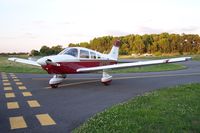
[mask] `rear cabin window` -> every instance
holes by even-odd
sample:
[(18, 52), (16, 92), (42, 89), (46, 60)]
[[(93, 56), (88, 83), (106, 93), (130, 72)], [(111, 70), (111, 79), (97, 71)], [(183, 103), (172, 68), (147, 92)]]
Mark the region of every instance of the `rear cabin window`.
[(85, 50), (80, 50), (80, 58), (89, 58), (89, 52)]
[(92, 52), (90, 52), (91, 59), (96, 59), (96, 53)]
[(97, 59), (101, 59), (101, 57), (98, 53), (97, 58)]

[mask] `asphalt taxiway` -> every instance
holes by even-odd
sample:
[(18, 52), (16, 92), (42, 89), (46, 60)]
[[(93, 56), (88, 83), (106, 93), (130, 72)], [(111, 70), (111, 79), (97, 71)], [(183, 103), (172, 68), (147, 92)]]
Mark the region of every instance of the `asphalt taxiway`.
[(57, 132), (62, 133), (70, 132), (75, 128), (79, 126), (93, 115), (106, 109), (115, 104), (123, 102), (142, 94), (160, 88), (189, 83), (200, 82), (200, 62), (190, 61), (182, 63), (188, 67), (188, 69), (175, 71), (159, 72), (138, 73), (118, 74), (113, 74), (113, 83), (109, 86), (105, 86), (100, 83), (101, 74), (85, 74), (69, 75), (60, 87), (56, 89), (49, 89), (48, 82), (52, 75), (43, 74), (24, 74), (2, 73), (1, 72), (0, 81), (0, 132), (4, 133), (9, 132), (22, 133), (20, 132), (33, 133), (45, 133), (43, 132), (53, 133)]

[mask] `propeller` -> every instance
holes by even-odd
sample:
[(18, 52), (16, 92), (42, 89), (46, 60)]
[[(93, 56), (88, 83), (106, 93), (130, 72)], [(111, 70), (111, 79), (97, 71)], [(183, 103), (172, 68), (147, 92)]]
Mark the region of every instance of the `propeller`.
[(47, 59), (46, 62), (46, 64), (49, 64), (55, 66), (60, 66), (60, 64), (54, 62), (53, 63), (51, 59)]
[(51, 65), (55, 66), (59, 66), (61, 65), (57, 63), (52, 61), (52, 60), (44, 57), (39, 59), (38, 58), (37, 63), (40, 64), (42, 66), (50, 64)]

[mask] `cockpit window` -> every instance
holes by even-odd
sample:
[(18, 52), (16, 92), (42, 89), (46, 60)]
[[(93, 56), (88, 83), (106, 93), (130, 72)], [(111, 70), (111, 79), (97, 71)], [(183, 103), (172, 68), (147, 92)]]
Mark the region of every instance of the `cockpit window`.
[(75, 48), (70, 48), (66, 49), (63, 51), (58, 54), (60, 55), (70, 55), (76, 57), (78, 56), (78, 50)]

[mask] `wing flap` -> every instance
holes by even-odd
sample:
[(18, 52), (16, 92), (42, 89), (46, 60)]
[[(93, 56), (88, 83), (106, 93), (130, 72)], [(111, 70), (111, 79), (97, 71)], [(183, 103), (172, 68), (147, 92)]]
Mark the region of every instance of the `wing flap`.
[(35, 61), (26, 59), (11, 57), (13, 58), (8, 58), (9, 61), (12, 61), (22, 63), (36, 66), (41, 66)]
[(191, 57), (181, 57), (179, 58), (163, 59), (159, 60), (143, 61), (136, 62), (130, 63), (116, 64), (112, 65), (100, 66), (96, 67), (82, 68), (77, 69), (77, 72), (84, 72), (97, 71), (109, 69), (119, 69), (123, 68), (136, 67), (145, 66), (152, 65), (161, 64), (170, 63), (181, 62), (186, 61), (191, 59)]

